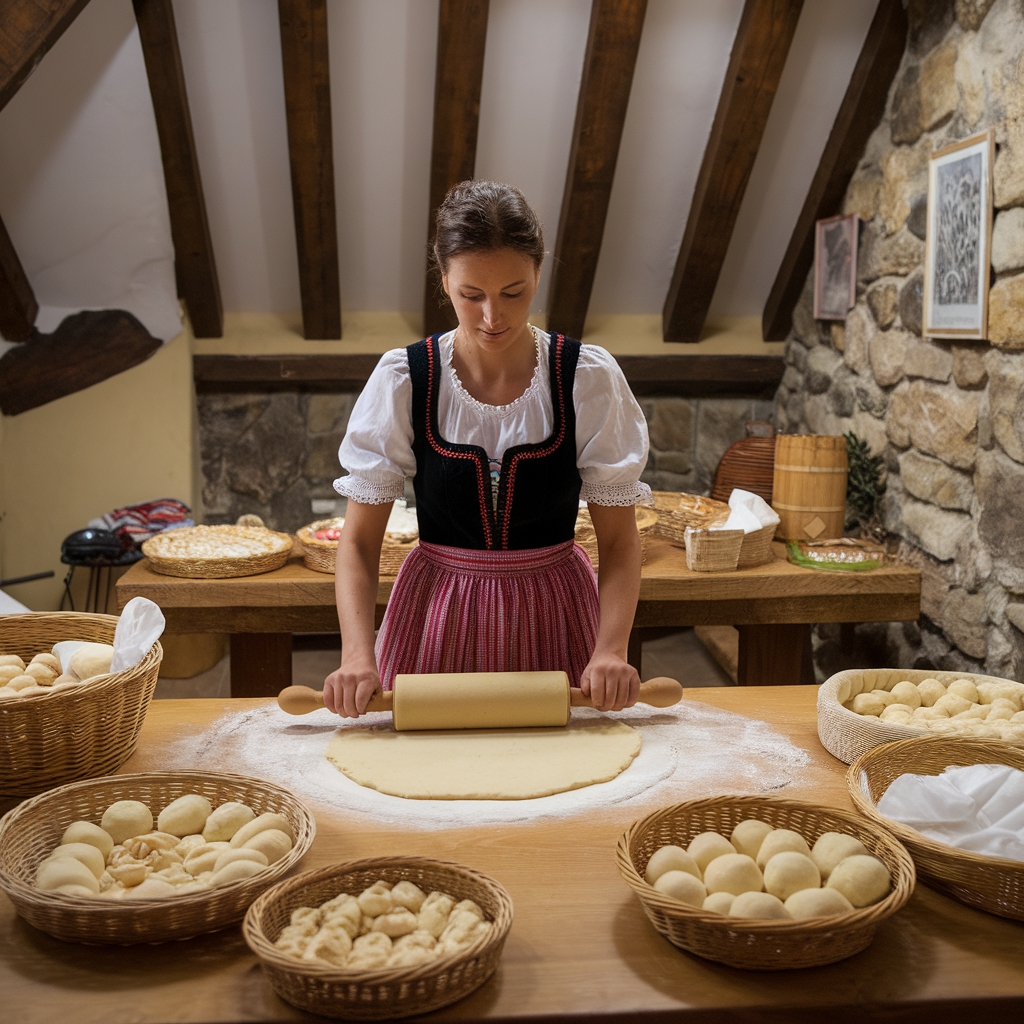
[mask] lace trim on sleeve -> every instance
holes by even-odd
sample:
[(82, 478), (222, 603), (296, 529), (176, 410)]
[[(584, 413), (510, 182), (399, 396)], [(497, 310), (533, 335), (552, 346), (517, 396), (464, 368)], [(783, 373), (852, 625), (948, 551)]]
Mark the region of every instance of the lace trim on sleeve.
[(648, 485), (639, 481), (619, 484), (588, 483), (584, 480), (580, 494), (580, 500), (604, 506), (630, 506), (635, 505), (650, 506), (654, 504), (651, 489)]
[(344, 497), (350, 498), (361, 504), (385, 504), (405, 497), (404, 479), (398, 478), (385, 482), (375, 482), (366, 480), (356, 475), (351, 474), (335, 480), (333, 485), (335, 490)]

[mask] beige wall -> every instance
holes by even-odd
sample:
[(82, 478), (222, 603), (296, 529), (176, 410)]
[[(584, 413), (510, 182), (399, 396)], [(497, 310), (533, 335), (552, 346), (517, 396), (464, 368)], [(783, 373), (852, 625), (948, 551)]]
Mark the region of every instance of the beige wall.
[(0, 563), (5, 578), (53, 569), (55, 578), (9, 588), (9, 594), (35, 610), (55, 610), (59, 605), (65, 567), (59, 562), (60, 543), (67, 534), (86, 526), (89, 519), (121, 506), (162, 497), (176, 497), (192, 506), (194, 493), (193, 450), (193, 408), (190, 335), (187, 330), (141, 365), (77, 393), (13, 417), (3, 417), (0, 426)]

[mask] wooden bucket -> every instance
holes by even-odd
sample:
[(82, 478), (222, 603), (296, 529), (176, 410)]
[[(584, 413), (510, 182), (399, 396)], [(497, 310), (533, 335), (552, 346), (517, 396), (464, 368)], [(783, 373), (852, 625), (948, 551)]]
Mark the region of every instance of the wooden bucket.
[(780, 539), (822, 540), (843, 537), (845, 515), (848, 467), (845, 437), (839, 436), (781, 435), (776, 438), (772, 506), (781, 518), (775, 536)]

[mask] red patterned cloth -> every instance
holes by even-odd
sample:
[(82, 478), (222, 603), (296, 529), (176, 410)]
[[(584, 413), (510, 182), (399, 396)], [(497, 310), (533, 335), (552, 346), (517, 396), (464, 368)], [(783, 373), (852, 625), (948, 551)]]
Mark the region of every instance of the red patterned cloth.
[(596, 576), (586, 553), (571, 541), (538, 549), (504, 550), (471, 550), (421, 542), (407, 557), (397, 578), (376, 642), (376, 656), (383, 687), (389, 690), (396, 674), (451, 672), (564, 670), (575, 687), (595, 647), (598, 629), (599, 605)]

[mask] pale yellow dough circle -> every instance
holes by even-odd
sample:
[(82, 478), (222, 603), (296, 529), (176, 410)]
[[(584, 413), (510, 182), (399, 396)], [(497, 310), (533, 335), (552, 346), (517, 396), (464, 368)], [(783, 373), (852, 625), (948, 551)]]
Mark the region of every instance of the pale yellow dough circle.
[(470, 800), (475, 799), (510, 800), (537, 798), (608, 781), (625, 771), (641, 748), (639, 732), (623, 723), (603, 720), (583, 720), (562, 728), (502, 730), (468, 730), (433, 732), (395, 732), (385, 728), (342, 728), (330, 742), (326, 756), (342, 773), (360, 785), (396, 796), (414, 799)]

